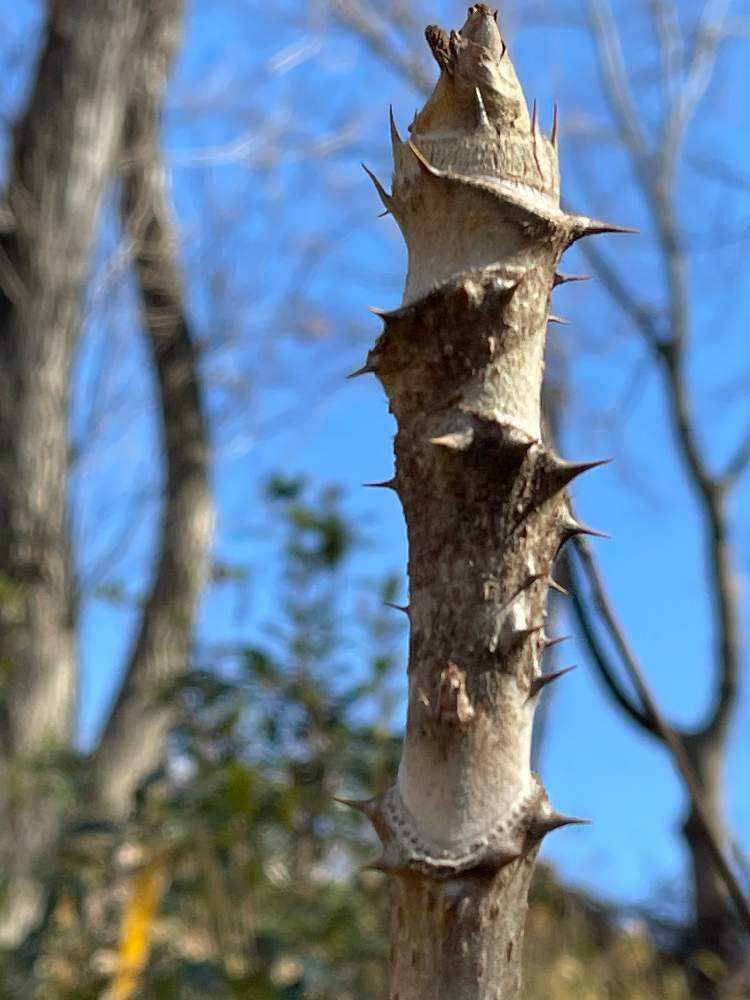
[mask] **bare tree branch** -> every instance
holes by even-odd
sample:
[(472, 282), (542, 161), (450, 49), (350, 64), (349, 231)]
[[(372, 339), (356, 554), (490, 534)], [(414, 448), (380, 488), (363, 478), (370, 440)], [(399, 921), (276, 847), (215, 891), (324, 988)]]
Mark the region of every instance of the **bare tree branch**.
[[(571, 599), (578, 623), (590, 653), (602, 679), (615, 700), (634, 723), (653, 736), (661, 737), (653, 718), (639, 707), (622, 685), (603, 645), (598, 638), (594, 618), (585, 599), (585, 589), (573, 558), (566, 551), (562, 558), (562, 574), (571, 593)], [(594, 603), (609, 632), (616, 642), (621, 655), (629, 660), (632, 654), (624, 633), (608, 601), (603, 586), (598, 578), (588, 580), (592, 588)]]
[(736, 700), (738, 686), (740, 633), (738, 604), (731, 566), (731, 552), (725, 510), (726, 482), (711, 473), (700, 451), (684, 370), (684, 354), (691, 328), (690, 300), (686, 249), (674, 213), (674, 164), (688, 123), (708, 85), (715, 65), (718, 45), (727, 8), (727, 0), (707, 0), (690, 59), (686, 81), (668, 117), (659, 153), (655, 160), (635, 120), (635, 104), (625, 74), (618, 31), (607, 0), (588, 0), (592, 29), (597, 40), (606, 94), (655, 220), (668, 291), (669, 334), (666, 338), (654, 337), (654, 324), (632, 299), (620, 277), (600, 259), (593, 262), (615, 300), (631, 316), (660, 363), (664, 372), (674, 433), (702, 512), (713, 593), (719, 620), (717, 651), (718, 684), (714, 704), (703, 730), (707, 732), (726, 728)]
[(213, 526), (213, 509), (209, 485), (210, 446), (193, 339), (186, 311), (166, 181), (159, 145), (161, 109), (168, 69), (181, 37), (183, 0), (162, 0), (146, 29), (142, 59), (142, 88), (134, 92), (124, 121), (122, 219), (135, 241), (135, 264), (143, 306), (143, 316), (158, 385), (167, 471), (167, 479), (158, 564), (125, 678), (92, 761), (94, 793), (99, 808), (117, 818), (127, 813), (132, 793), (142, 779), (163, 761), (173, 714), (161, 696), (163, 685), (185, 669), (198, 602), (208, 571), (208, 556)]
[(748, 431), (733, 456), (728, 463), (722, 479), (727, 489), (734, 485), (745, 472), (750, 464), (750, 431)]
[[(63, 811), (60, 798), (52, 794), (40, 773), (39, 756), (68, 748), (73, 735), (77, 679), (75, 623), (67, 502), (68, 466), (68, 412), (72, 358), (81, 323), (81, 307), (102, 200), (118, 148), (131, 71), (133, 43), (140, 26), (144, 4), (139, 0), (108, 0), (75, 4), (62, 0), (50, 7), (44, 42), (28, 106), (17, 124), (7, 187), (5, 231), (0, 235), (0, 530), (0, 660), (8, 667), (2, 694), (3, 777), (0, 781), (0, 865), (5, 880), (0, 927), (1, 945), (17, 944), (37, 919), (44, 898), (41, 879), (53, 857)], [(24, 773), (23, 781), (9, 779), (13, 767)]]
[(670, 107), (675, 99), (679, 85), (683, 68), (684, 52), (684, 45), (678, 11), (673, 0), (648, 0), (658, 39), (662, 68), (662, 80), (666, 106)]
[(421, 94), (429, 94), (434, 82), (430, 74), (422, 63), (409, 54), (402, 54), (388, 37), (387, 29), (382, 20), (374, 16), (370, 4), (366, 8), (357, 0), (331, 0), (331, 7), (339, 19), (357, 33), (367, 44), (373, 53), (394, 69)]
[(639, 171), (649, 171), (651, 158), (650, 143), (642, 128), (628, 80), (619, 32), (608, 0), (587, 0), (587, 9), (590, 25), (597, 44), (604, 85), (624, 142), (634, 155), (634, 163)]
[[(643, 710), (638, 709), (622, 689), (605, 657), (595, 657), (596, 664), (618, 702), (640, 726), (661, 739), (667, 746), (691, 798), (694, 814), (702, 826), (715, 863), (745, 928), (750, 933), (750, 906), (721, 845), (721, 840), (703, 803), (704, 793), (685, 747), (687, 736), (670, 726), (664, 718), (646, 682), (644, 673), (626, 639), (607, 597), (602, 578), (587, 543), (578, 537), (575, 541), (575, 552), (583, 568), (592, 591), (594, 600), (615, 641), (631, 681), (638, 694)], [(575, 557), (571, 557), (565, 562), (574, 583), (576, 595), (574, 605), (588, 642), (591, 623), (586, 617), (585, 603), (580, 598), (581, 580), (575, 570)]]
[(662, 338), (653, 308), (641, 301), (626, 284), (622, 276), (608, 261), (604, 254), (599, 249), (584, 243), (581, 248), (582, 253), (594, 271), (596, 276), (615, 303), (631, 320), (651, 349), (658, 349)]
[(674, 101), (672, 110), (666, 121), (660, 149), (663, 174), (671, 180), (687, 127), (710, 83), (715, 66), (718, 47), (725, 36), (724, 26), (731, 0), (707, 0), (703, 10), (690, 59), (685, 81)]

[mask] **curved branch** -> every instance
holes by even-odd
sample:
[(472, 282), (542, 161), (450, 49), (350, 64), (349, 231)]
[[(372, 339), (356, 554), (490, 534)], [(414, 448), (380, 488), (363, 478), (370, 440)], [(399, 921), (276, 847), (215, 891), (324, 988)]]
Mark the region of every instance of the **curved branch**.
[(160, 114), (168, 68), (182, 30), (182, 0), (163, 0), (156, 8), (145, 36), (142, 73), (143, 89), (133, 94), (127, 113), (123, 138), (124, 163), (121, 208), (123, 223), (136, 241), (135, 266), (142, 303), (143, 319), (158, 387), (167, 478), (158, 565), (122, 686), (92, 761), (92, 780), (97, 807), (116, 818), (127, 813), (132, 793), (144, 777), (162, 763), (173, 714), (160, 689), (185, 669), (199, 598), (206, 578), (213, 525), (213, 509), (209, 484), (210, 446), (192, 332), (187, 318), (164, 169), (159, 146)]
[(333, 0), (331, 5), (340, 21), (357, 33), (365, 42), (373, 53), (408, 81), (418, 93), (428, 96), (433, 87), (433, 80), (424, 66), (411, 55), (404, 55), (393, 43), (384, 27), (373, 15), (371, 5), (364, 6), (356, 0)]
[[(659, 338), (652, 318), (630, 294), (617, 273), (602, 260), (594, 261), (608, 291), (631, 317), (660, 364), (665, 376), (669, 412), (677, 445), (687, 469), (689, 482), (696, 493), (702, 517), (713, 595), (719, 621), (716, 657), (718, 680), (714, 702), (700, 731), (707, 736), (725, 732), (737, 701), (740, 661), (740, 614), (732, 570), (731, 551), (725, 508), (726, 493), (730, 480), (713, 474), (703, 456), (691, 410), (684, 364), (691, 324), (687, 255), (675, 216), (673, 202), (675, 177), (674, 166), (686, 128), (710, 82), (727, 9), (727, 0), (706, 0), (684, 83), (667, 116), (659, 149), (652, 152), (638, 122), (634, 102), (625, 73), (617, 27), (606, 0), (589, 0), (590, 21), (598, 44), (602, 75), (608, 100), (654, 218), (667, 286), (669, 333), (668, 339)], [(745, 461), (743, 452), (739, 453), (740, 469)]]
[[(592, 660), (611, 695), (633, 722), (654, 737), (663, 738), (652, 716), (640, 709), (622, 685), (597, 634), (592, 615), (585, 600), (582, 577), (577, 570), (575, 561), (566, 551), (563, 556), (563, 574), (570, 582), (571, 597), (578, 624), (588, 647)], [(582, 561), (592, 587), (595, 604), (620, 652), (624, 651), (628, 657), (632, 656), (623, 632), (606, 597), (602, 582), (595, 570), (593, 578), (588, 572), (592, 565), (583, 554)], [(576, 545), (576, 550), (580, 556), (584, 548)]]
[[(687, 745), (701, 740), (701, 733), (687, 735), (676, 730), (667, 724), (648, 686), (643, 673), (609, 604), (601, 577), (589, 547), (581, 538), (574, 541), (575, 550), (592, 588), (595, 602), (618, 647), (632, 683), (636, 689), (644, 710), (640, 713), (616, 681), (610, 688), (622, 706), (639, 724), (665, 743), (682, 778), (691, 800), (693, 813), (703, 830), (710, 855), (746, 930), (750, 931), (750, 906), (722, 846), (722, 841), (714, 827), (704, 801), (704, 791), (688, 754)], [(610, 686), (614, 675), (605, 659), (599, 660), (597, 655), (596, 662)], [(574, 600), (577, 612), (584, 607), (579, 589), (580, 579), (574, 576)], [(566, 555), (566, 565), (569, 571), (575, 561)]]
[(732, 488), (742, 476), (750, 465), (750, 430), (745, 435), (735, 453), (728, 463), (724, 473), (722, 477), (722, 481), (726, 489)]

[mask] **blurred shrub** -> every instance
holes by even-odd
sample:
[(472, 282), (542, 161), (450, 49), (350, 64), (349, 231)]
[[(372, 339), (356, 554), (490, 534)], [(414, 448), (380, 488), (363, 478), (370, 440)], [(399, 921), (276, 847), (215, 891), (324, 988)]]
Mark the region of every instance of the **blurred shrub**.
[[(173, 1000), (249, 998), (253, 1000), (380, 1000), (387, 995), (387, 884), (381, 875), (359, 869), (376, 855), (373, 834), (359, 816), (334, 804), (334, 795), (360, 797), (384, 790), (395, 772), (399, 750), (394, 718), (405, 683), (402, 657), (403, 621), (383, 603), (399, 599), (397, 579), (363, 580), (355, 577), (351, 559), (364, 542), (343, 515), (341, 496), (329, 489), (315, 496), (302, 481), (276, 478), (266, 491), (283, 561), (269, 619), (253, 645), (198, 649), (190, 672), (160, 697), (171, 699), (178, 713), (168, 768), (143, 784), (134, 816), (126, 827), (114, 829), (86, 817), (84, 804), (60, 851), (45, 924), (0, 967), (0, 998), (32, 1000)], [(682, 970), (657, 950), (645, 924), (625, 923), (616, 912), (559, 886), (550, 870), (540, 866), (532, 895), (526, 949), (527, 997), (531, 1000), (680, 1000), (690, 997)], [(85, 762), (65, 762), (60, 788), (84, 787)]]

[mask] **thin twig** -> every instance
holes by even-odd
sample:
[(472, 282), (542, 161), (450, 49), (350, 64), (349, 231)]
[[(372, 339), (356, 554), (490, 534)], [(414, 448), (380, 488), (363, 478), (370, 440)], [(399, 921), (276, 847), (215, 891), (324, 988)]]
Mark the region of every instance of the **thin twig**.
[(374, 17), (370, 5), (366, 8), (355, 0), (332, 0), (332, 8), (340, 20), (357, 33), (380, 59), (394, 69), (409, 82), (420, 93), (429, 95), (434, 82), (425, 67), (412, 56), (401, 53), (388, 37), (387, 31), (382, 22)]
[[(560, 572), (563, 583), (570, 592), (572, 603), (580, 630), (601, 677), (613, 698), (636, 725), (659, 739), (660, 734), (650, 716), (641, 710), (622, 685), (602, 643), (599, 638), (594, 622), (594, 617), (584, 596), (584, 591), (573, 560), (566, 552), (562, 558)], [(602, 615), (613, 637), (618, 636), (625, 642), (623, 633), (618, 629), (616, 624), (606, 620), (606, 609), (599, 606), (598, 610)]]
[(728, 463), (722, 479), (728, 489), (734, 485), (744, 473), (750, 465), (750, 430), (743, 439), (734, 455)]
[(690, 292), (687, 251), (674, 211), (675, 159), (681, 149), (684, 132), (711, 80), (729, 0), (707, 0), (691, 54), (685, 83), (665, 122), (661, 143), (653, 153), (639, 123), (635, 102), (626, 73), (619, 34), (608, 0), (588, 0), (589, 19), (598, 47), (602, 77), (606, 96), (654, 219), (665, 275), (668, 303), (668, 335), (659, 338), (653, 318), (628, 292), (626, 285), (615, 270), (594, 254), (593, 262), (614, 300), (629, 314), (663, 370), (668, 398), (668, 409), (676, 441), (702, 512), (712, 589), (719, 620), (716, 657), (718, 684), (714, 704), (702, 730), (704, 735), (725, 731), (737, 700), (740, 663), (740, 623), (738, 599), (734, 583), (726, 508), (727, 479), (712, 474), (703, 456), (694, 421), (685, 371), (685, 353), (691, 329)]

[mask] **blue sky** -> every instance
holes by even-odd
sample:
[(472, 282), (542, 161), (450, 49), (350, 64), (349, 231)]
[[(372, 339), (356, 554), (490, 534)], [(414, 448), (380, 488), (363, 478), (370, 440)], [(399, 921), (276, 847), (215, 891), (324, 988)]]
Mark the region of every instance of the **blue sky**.
[[(268, 613), (273, 575), (258, 500), (264, 476), (278, 470), (344, 486), (349, 512), (376, 542), (359, 561), (363, 573), (404, 569), (405, 531), (397, 499), (360, 489), (360, 483), (387, 478), (392, 462), (393, 425), (377, 382), (342, 378), (359, 363), (379, 330), (365, 306), (397, 304), (406, 260), (392, 220), (377, 220), (380, 207), (358, 162), (365, 158), (385, 181), (389, 177), (388, 103), (404, 131), (420, 98), (356, 39), (333, 24), (323, 4), (216, 0), (191, 5), (183, 56), (171, 91), (166, 140), (195, 326), (208, 346), (206, 365), (218, 458), (215, 479), (219, 508), (218, 555), (252, 567), (251, 599), (242, 619), (226, 589), (212, 592), (204, 603), (200, 635), (205, 639), (251, 639)], [(557, 290), (554, 308), (574, 325), (551, 328), (552, 348), (567, 358), (570, 379), (563, 452), (576, 460), (611, 455), (615, 461), (575, 487), (583, 519), (614, 536), (596, 545), (614, 600), (666, 714), (682, 725), (697, 722), (711, 687), (712, 632), (699, 523), (669, 431), (662, 384), (625, 319), (593, 282)], [(683, 799), (665, 752), (638, 732), (612, 707), (576, 640), (562, 654), (581, 668), (561, 683), (554, 701), (541, 774), (560, 809), (594, 819), (592, 827), (556, 833), (544, 852), (567, 878), (620, 901), (666, 903), (686, 864), (678, 832)], [(750, 421), (748, 356), (750, 203), (748, 192), (704, 176), (706, 159), (743, 172), (750, 134), (743, 68), (748, 42), (727, 41), (717, 75), (689, 137), (689, 166), (681, 173), (679, 206), (691, 243), (695, 341), (690, 364), (691, 385), (705, 448), (720, 464)], [(79, 359), (74, 429), (85, 429), (93, 384), (101, 386), (94, 409), (99, 437), (78, 471), (73, 490), (86, 565), (102, 561), (132, 594), (144, 587), (160, 484), (154, 472), (154, 420), (128, 283), (101, 286)], [(561, 105), (564, 192), (575, 209), (642, 228), (640, 237), (603, 237), (600, 246), (623, 261), (628, 277), (649, 301), (661, 302), (663, 287), (648, 217), (634, 191), (631, 170), (616, 148), (587, 34), (562, 5), (543, 4), (521, 17), (521, 3), (505, 11), (511, 50), (529, 99), (539, 99), (543, 125), (550, 128), (553, 99)], [(130, 640), (134, 611), (93, 596), (84, 604), (81, 741), (89, 744), (109, 700)], [(727, 780), (734, 833), (749, 850), (750, 707), (745, 684)], [(658, 119), (651, 26), (632, 5), (622, 6), (627, 57), (649, 122)], [(747, 482), (733, 503), (738, 577), (744, 583), (748, 569)], [(466, 7), (441, 1), (416, 22), (460, 26)], [(17, 49), (35, 22), (36, 5), (21, 6), (4, 46)], [(103, 261), (116, 245), (116, 232), (107, 226), (102, 241)], [(698, 5), (684, 0), (677, 5), (688, 27)], [(22, 81), (29, 59), (22, 55), (11, 79)], [(573, 251), (566, 269), (586, 270)], [(11, 107), (19, 91), (11, 87), (4, 101)]]

